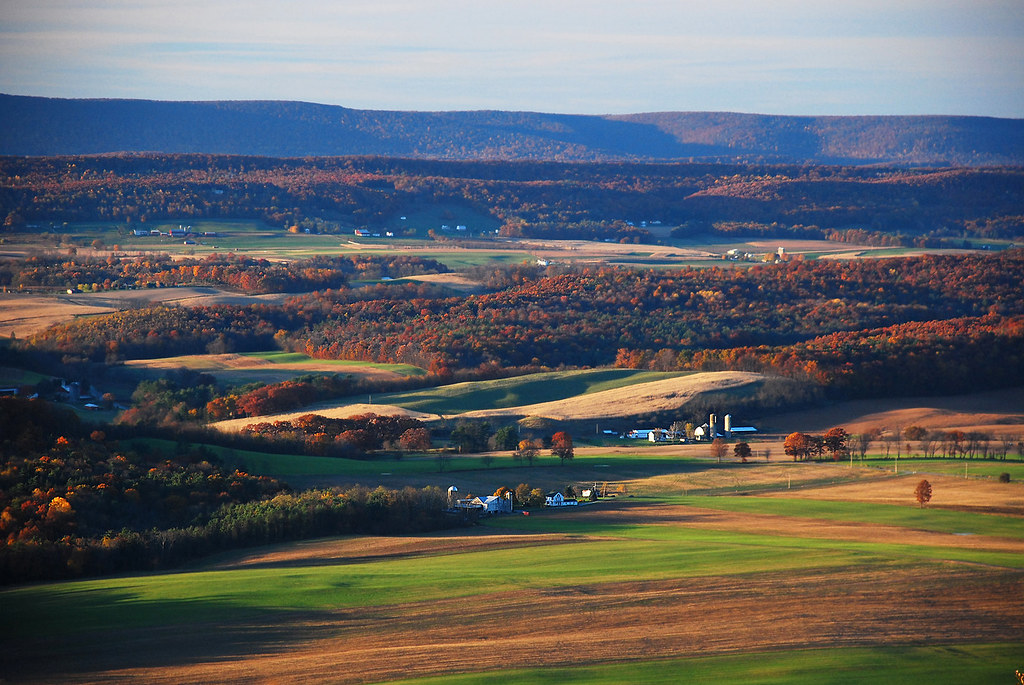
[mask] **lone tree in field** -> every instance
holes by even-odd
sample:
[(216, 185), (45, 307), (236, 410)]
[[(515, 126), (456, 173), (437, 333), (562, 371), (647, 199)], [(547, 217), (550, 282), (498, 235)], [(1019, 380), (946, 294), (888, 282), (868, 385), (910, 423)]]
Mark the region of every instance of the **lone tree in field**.
[(739, 458), (742, 463), (747, 463), (748, 459), (751, 457), (752, 451), (748, 443), (744, 442), (740, 442), (735, 445), (733, 449), (735, 457)]
[(567, 460), (571, 460), (574, 456), (574, 451), (572, 437), (567, 432), (559, 431), (552, 436), (552, 445), (551, 454), (559, 457), (563, 465)]
[(727, 444), (722, 438), (715, 438), (711, 444), (711, 456), (717, 458), (718, 462), (721, 463), (727, 452)]
[(928, 480), (924, 479), (917, 484), (915, 491), (915, 496), (920, 506), (923, 507), (929, 502), (932, 496), (932, 487)]

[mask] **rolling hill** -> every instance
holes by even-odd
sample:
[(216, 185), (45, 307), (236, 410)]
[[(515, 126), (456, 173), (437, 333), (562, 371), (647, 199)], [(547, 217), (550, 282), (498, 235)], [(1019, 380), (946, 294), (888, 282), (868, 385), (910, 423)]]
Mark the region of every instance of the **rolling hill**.
[(0, 94), (0, 154), (40, 156), (124, 152), (204, 153), (286, 157), (364, 155), (459, 160), (467, 159), (580, 161), (615, 160), (683, 160), (850, 164), (955, 165), (1011, 165), (1024, 163), (1024, 120), (944, 116), (778, 116), (713, 112), (673, 112), (604, 116), (497, 111), (410, 112), (366, 110), (300, 102), (268, 101), (181, 102), (103, 99), (62, 99)]

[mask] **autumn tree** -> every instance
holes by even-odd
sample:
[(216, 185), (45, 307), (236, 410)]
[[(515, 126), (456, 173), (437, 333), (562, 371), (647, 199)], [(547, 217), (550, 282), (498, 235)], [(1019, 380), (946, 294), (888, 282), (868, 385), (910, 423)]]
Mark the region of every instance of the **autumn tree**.
[(727, 443), (721, 438), (715, 438), (710, 445), (711, 456), (721, 463), (727, 452)]
[(924, 507), (930, 500), (932, 496), (932, 487), (928, 480), (924, 479), (917, 484), (914, 492), (916, 499), (921, 507)]
[(564, 431), (558, 431), (552, 437), (552, 445), (551, 454), (560, 458), (562, 464), (564, 465), (566, 461), (574, 459), (574, 449), (571, 435)]
[(430, 449), (431, 445), (430, 433), (428, 429), (423, 427), (408, 429), (402, 433), (399, 439), (399, 444), (402, 449), (408, 451), (424, 451)]
[(925, 438), (927, 432), (925, 428), (916, 425), (912, 425), (904, 429), (904, 435), (908, 441), (919, 441)]
[(526, 460), (527, 463), (532, 466), (538, 454), (539, 450), (537, 443), (533, 440), (525, 439), (519, 442), (518, 447), (513, 456), (516, 460)]
[(833, 460), (837, 461), (841, 458), (846, 456), (849, 452), (847, 444), (849, 437), (848, 433), (841, 427), (834, 427), (827, 432), (823, 437), (824, 448), (831, 454)]
[(752, 451), (748, 443), (744, 442), (740, 442), (735, 445), (733, 450), (735, 457), (739, 459), (743, 463), (747, 463), (748, 459), (751, 457)]
[(794, 461), (806, 459), (809, 453), (810, 447), (810, 443), (809, 436), (800, 432), (793, 432), (786, 437), (784, 444), (784, 452), (792, 457)]

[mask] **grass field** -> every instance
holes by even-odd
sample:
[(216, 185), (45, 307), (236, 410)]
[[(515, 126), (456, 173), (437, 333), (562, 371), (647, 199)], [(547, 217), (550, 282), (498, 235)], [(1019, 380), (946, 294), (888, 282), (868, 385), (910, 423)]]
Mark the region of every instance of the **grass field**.
[[(559, 679), (565, 682), (595, 685), (620, 685), (624, 683), (638, 683), (646, 685), (677, 685), (681, 683), (743, 683), (747, 685), (876, 685), (880, 683), (930, 683), (934, 685), (963, 685), (965, 672), (980, 683), (1012, 682), (1005, 674), (1014, 672), (1022, 659), (1022, 650), (1015, 644), (983, 645), (949, 647), (816, 649), (681, 659), (646, 660), (598, 666), (563, 668), (557, 670)], [(499, 673), (471, 674), (392, 681), (393, 685), (490, 685), (497, 676), (522, 685), (539, 685), (552, 682), (552, 668), (503, 670)]]
[(220, 382), (230, 385), (239, 385), (256, 382), (274, 383), (309, 374), (337, 374), (377, 378), (394, 378), (423, 375), (427, 372), (421, 368), (406, 364), (389, 364), (340, 360), (317, 360), (303, 354), (277, 351), (268, 352), (184, 355), (176, 357), (128, 361), (124, 364), (122, 373), (135, 382), (143, 379), (160, 377), (170, 370), (185, 368), (212, 375)]
[[(963, 476), (966, 471), (969, 477), (981, 477), (997, 479), (1001, 474), (1008, 473), (1013, 481), (1024, 480), (1024, 463), (1011, 454), (1010, 460), (982, 459), (935, 459), (903, 458), (899, 459), (899, 469), (901, 473), (914, 472), (925, 474), (934, 473)], [(896, 460), (891, 458), (887, 459), (880, 457), (864, 460), (864, 465), (891, 470), (896, 467)]]
[[(567, 510), (496, 519), (482, 527), (421, 536), (332, 538), (226, 553), (180, 572), (25, 586), (0, 591), (6, 619), (0, 631), (7, 646), (0, 667), (11, 682), (186, 682), (483, 683), (499, 676), (523, 683), (557, 679), (570, 682), (936, 683), (1009, 682), (1024, 663), (1019, 627), (1024, 616), (1024, 504), (1024, 486), (977, 480), (971, 486), (993, 505), (1018, 508), (1015, 516), (828, 499), (839, 488), (863, 487), (862, 492), (905, 488), (907, 481), (867, 468), (853, 469), (865, 483), (827, 484), (838, 473), (834, 464), (762, 464), (747, 470), (688, 460), (674, 466), (680, 472), (752, 486), (774, 479), (776, 489), (761, 496), (671, 496), (622, 498)], [(629, 473), (629, 455), (597, 455), (615, 478)], [(475, 476), (499, 478), (508, 472), (484, 471)], [(793, 473), (804, 487), (789, 491)]]
[(592, 370), (548, 372), (495, 380), (456, 384), (442, 387), (380, 395), (379, 402), (427, 413), (447, 415), (458, 414), (483, 408), (508, 408), (573, 397), (658, 380), (689, 375), (683, 372), (668, 373), (619, 369), (596, 369)]

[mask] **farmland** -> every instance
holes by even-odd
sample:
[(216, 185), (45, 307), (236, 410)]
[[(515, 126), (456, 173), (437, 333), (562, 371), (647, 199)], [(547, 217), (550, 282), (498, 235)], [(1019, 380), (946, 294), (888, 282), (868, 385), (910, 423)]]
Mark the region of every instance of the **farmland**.
[[(566, 680), (580, 682), (1003, 682), (1024, 665), (1019, 629), (1024, 616), (1024, 385), (1020, 170), (822, 169), (761, 165), (501, 165), (370, 159), (286, 160), (166, 155), (3, 161), (6, 229), (0, 239), (0, 388), (0, 436), (0, 579), (4, 617), (0, 680), (15, 682), (465, 682)], [(450, 485), (463, 497), (511, 491), (529, 514), (479, 519), (447, 506)], [(684, 441), (712, 412), (759, 428), (746, 445)], [(603, 495), (557, 512), (540, 506), (547, 492)], [(625, 432), (673, 426), (668, 443), (627, 439)], [(840, 426), (844, 445), (828, 450), (823, 435)], [(800, 433), (807, 449), (793, 452), (786, 435)], [(932, 499), (914, 497), (926, 478)]]
[[(4, 667), (17, 682), (106, 682), (128, 677), (168, 683), (186, 680), (376, 682), (465, 674), (463, 682), (479, 682), (509, 668), (530, 683), (544, 666), (587, 682), (616, 682), (628, 668), (633, 682), (670, 682), (684, 672), (715, 680), (743, 673), (753, 682), (829, 682), (840, 674), (844, 682), (883, 673), (902, 682), (955, 682), (1004, 679), (1023, 659), (1017, 629), (1024, 607), (1021, 591), (1024, 543), (1018, 515), (968, 514), (945, 508), (918, 508), (912, 500), (913, 477), (894, 478), (870, 469), (856, 469), (864, 492), (888, 492), (902, 503), (882, 506), (843, 495), (843, 505), (829, 503), (837, 485), (809, 485), (795, 498), (786, 488), (764, 493), (772, 497), (652, 496), (613, 499), (575, 511), (499, 519), (477, 529), (417, 537), (325, 539), (222, 555), (183, 572), (32, 586), (4, 591), (3, 600), (20, 628), (10, 639), (21, 656)], [(1022, 485), (971, 481), (990, 503), (1021, 509)], [(779, 464), (755, 469), (796, 473), (798, 485), (828, 479), (840, 466)], [(938, 477), (935, 500), (954, 482)], [(57, 627), (47, 619), (55, 610), (63, 619)]]

